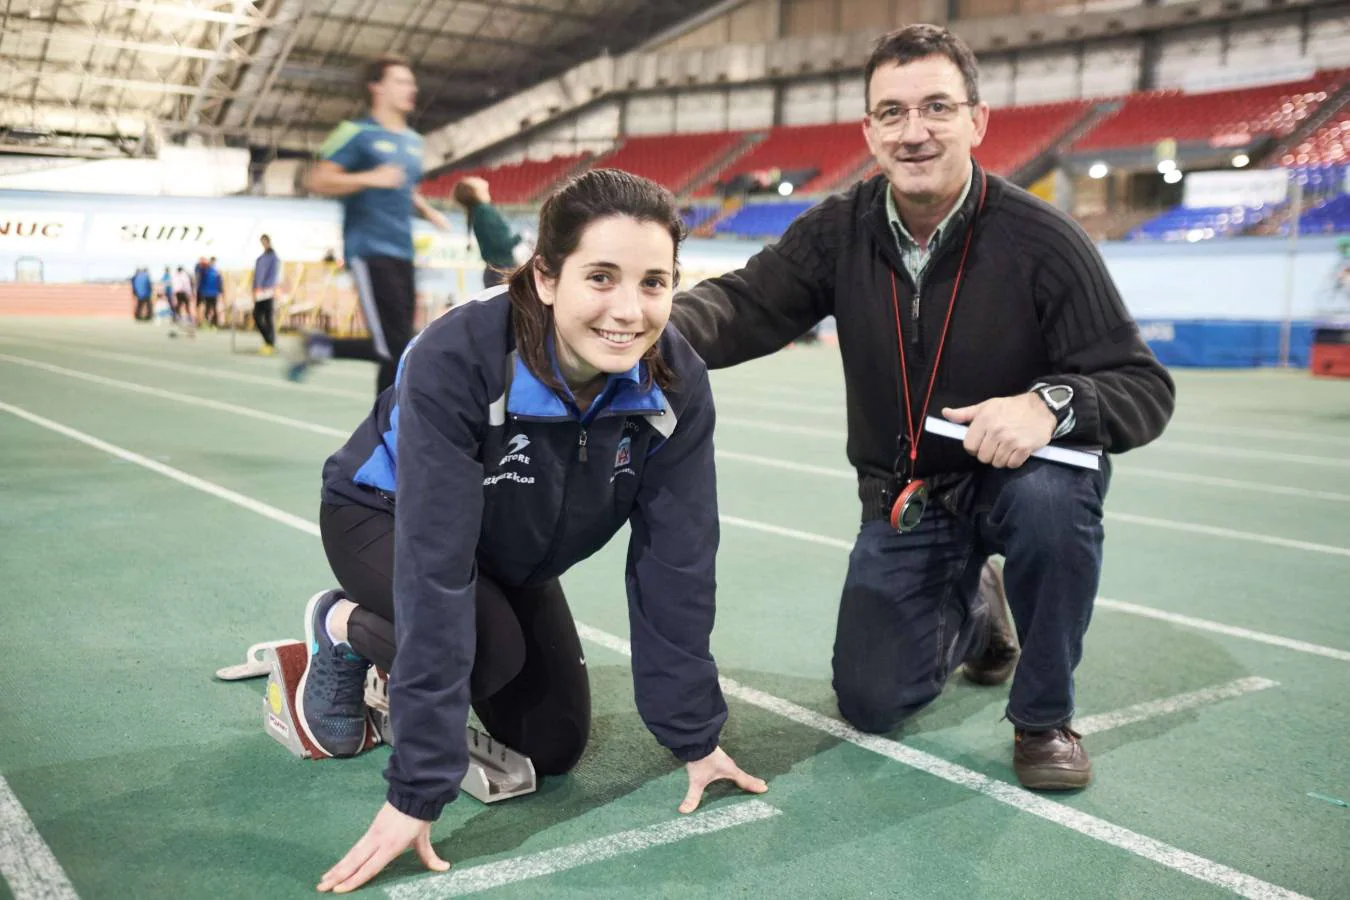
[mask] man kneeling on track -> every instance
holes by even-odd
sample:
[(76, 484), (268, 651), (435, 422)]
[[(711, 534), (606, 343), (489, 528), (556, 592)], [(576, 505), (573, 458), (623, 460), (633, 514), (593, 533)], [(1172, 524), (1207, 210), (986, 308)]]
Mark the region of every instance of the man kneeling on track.
[(632, 530), (626, 575), (637, 707), (653, 736), (687, 764), (688, 791), (679, 811), (696, 810), (707, 785), (722, 778), (760, 794), (766, 783), (742, 771), (718, 745), (727, 712), (710, 649), (719, 533), (713, 451), (714, 408), (706, 367), (675, 329), (667, 329), (683, 227), (672, 196), (654, 183), (616, 170), (596, 170), (574, 179), (543, 204), (536, 253), (506, 283), (434, 321), (404, 353), (394, 386), (381, 394), (371, 415), (325, 466), (320, 526), (325, 550), (341, 588), (311, 598), (304, 621), (311, 657), (297, 690), (297, 716), (312, 742), (332, 756), (353, 756), (367, 741), (364, 683), (371, 663), (388, 673), (394, 749), (387, 769), (387, 801), (357, 845), (322, 877), (318, 890), (346, 892), (366, 882), (411, 846), (430, 869), (447, 869), (430, 844), (430, 825), (457, 795), (468, 764), (464, 735), (470, 705), (493, 738), (530, 757), (539, 775), (567, 773), (582, 755), (590, 728), (590, 690), (579, 636), (558, 577), (605, 545), (626, 521)]
[[(1174, 410), (1174, 384), (1141, 337), (1096, 248), (1068, 215), (975, 164), (970, 153), (983, 140), (990, 110), (979, 98), (977, 61), (963, 41), (941, 27), (914, 24), (882, 37), (865, 68), (864, 137), (882, 172), (800, 215), (778, 242), (758, 253), (736, 272), (700, 283), (677, 298), (671, 318), (712, 369), (734, 365), (778, 350), (828, 316), (835, 316), (847, 390), (848, 455), (857, 472), (863, 519), (843, 586), (834, 653), (834, 687), (842, 716), (865, 732), (891, 731), (935, 699), (958, 667), (970, 681), (991, 686), (1013, 679), (1006, 712), (1014, 730), (1013, 768), (1024, 787), (1043, 790), (1081, 789), (1091, 778), (1090, 761), (1071, 725), (1074, 709), (1073, 679), (1095, 599), (1102, 562), (1109, 454), (1130, 450), (1158, 438)], [(1105, 451), (1098, 471), (1029, 458), (1055, 439), (1096, 445)], [(928, 414), (968, 427), (963, 442), (925, 432)], [(1002, 594), (1003, 573), (985, 562), (993, 553), (1006, 556), (1007, 598), (1021, 643), (1021, 658)]]

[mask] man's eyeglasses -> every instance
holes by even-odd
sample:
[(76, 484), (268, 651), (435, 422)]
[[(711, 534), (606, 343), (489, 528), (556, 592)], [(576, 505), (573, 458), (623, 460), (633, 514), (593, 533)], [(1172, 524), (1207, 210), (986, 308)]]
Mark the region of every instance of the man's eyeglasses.
[(977, 105), (977, 101), (934, 100), (912, 107), (891, 103), (883, 103), (867, 113), (882, 128), (900, 128), (907, 122), (911, 111), (917, 111), (921, 119), (927, 123), (947, 123), (955, 120), (962, 107)]

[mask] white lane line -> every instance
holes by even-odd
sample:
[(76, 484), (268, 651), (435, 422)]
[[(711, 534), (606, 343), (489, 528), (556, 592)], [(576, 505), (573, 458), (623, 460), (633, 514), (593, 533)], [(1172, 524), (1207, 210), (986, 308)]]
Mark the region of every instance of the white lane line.
[[(1338, 660), (1350, 661), (1350, 651), (1343, 650), (1225, 624), (1209, 620), (1165, 611), (1150, 607), (1101, 597), (1094, 601), (1097, 607), (1171, 623), (1214, 633)], [(851, 553), (853, 545), (849, 541), (772, 525), (722, 514), (719, 519), (722, 524), (791, 538)]]
[(1204, 535), (1231, 540), (1238, 540), (1285, 548), (1338, 556), (1350, 557), (1350, 548), (1247, 532), (1215, 526), (1183, 522), (1127, 513), (1107, 512), (1104, 519), (1109, 522), (1122, 522), (1156, 528)]
[[(1336, 649), (1163, 611), (1099, 597), (1097, 604), (1119, 611), (1163, 620), (1268, 644), (1334, 658), (1350, 660), (1350, 653)], [(830, 537), (727, 515), (719, 517), (723, 524), (754, 530), (839, 549), (848, 552), (853, 548), (850, 542)], [(719, 458), (750, 462), (830, 477), (852, 478), (853, 474), (847, 470), (813, 466), (763, 458), (729, 451), (718, 451)], [(260, 414), (277, 423), (313, 431), (324, 427), (284, 417)], [(209, 400), (210, 407), (250, 415), (259, 411)], [(187, 395), (174, 395), (174, 399), (188, 402)], [(152, 466), (162, 465), (152, 460), (146, 460)], [(171, 393), (155, 391), (160, 397)], [(343, 436), (340, 432), (332, 431), (333, 436)], [(105, 383), (112, 379), (100, 379)], [(12, 412), (18, 408), (8, 407)]]
[[(1332, 648), (1218, 623), (1099, 597), (1097, 604), (1114, 610), (1186, 625), (1223, 634), (1333, 658), (1350, 660), (1350, 653)], [(720, 521), (725, 524), (835, 548), (848, 552), (853, 548), (850, 542), (830, 537), (722, 514)], [(718, 451), (719, 457), (839, 478), (853, 478), (852, 473), (842, 469), (833, 469), (764, 458), (730, 451)], [(317, 430), (325, 427), (269, 414), (257, 414), (266, 416), (267, 420), (308, 430)], [(252, 416), (258, 411), (210, 400), (210, 407)], [(188, 395), (173, 395), (174, 399), (188, 402)], [(6, 406), (8, 410), (25, 417), (31, 415)], [(147, 458), (146, 463), (152, 467), (163, 465)], [(164, 396), (172, 393), (156, 391), (157, 395)], [(113, 380), (99, 378), (104, 384)], [(334, 430), (332, 436), (344, 436)]]
[(719, 448), (715, 451), (717, 458), (746, 463), (824, 477), (856, 481), (856, 475), (853, 471), (840, 468), (806, 464), (725, 450)]
[(720, 414), (717, 417), (717, 425), (728, 425), (772, 432), (833, 439), (846, 439), (846, 431), (843, 425), (830, 429), (819, 428), (724, 416)]
[(121, 459), (143, 467), (187, 486), (235, 504), (265, 517), (315, 536), (319, 536), (318, 526), (306, 520), (213, 483), (56, 422), (34, 414), (24, 409), (0, 401), (0, 411), (6, 412)]
[(1247, 494), (1263, 493), (1337, 502), (1350, 502), (1350, 494), (1270, 484), (1248, 480), (1234, 479), (1155, 469), (1140, 468), (1128, 463), (1123, 464), (1116, 462), (1113, 476), (1143, 477), (1185, 484), (1190, 484), (1236, 490)]
[(1224, 434), (1279, 439), (1293, 442), (1298, 441), (1317, 442), (1350, 445), (1350, 437), (1320, 433), (1297, 431), (1181, 422), (1172, 421), (1167, 427), (1167, 431), (1194, 431), (1203, 433)]
[[(1205, 882), (1225, 887), (1253, 900), (1276, 898), (1300, 899), (1300, 895), (1074, 809), (885, 738), (865, 734), (840, 721), (806, 709), (781, 698), (723, 679), (725, 693), (794, 721), (981, 794), (1016, 809), (1021, 810)], [(317, 526), (275, 508), (0, 401), (0, 409), (138, 465), (312, 535), (318, 534)], [(627, 641), (577, 621), (578, 632), (600, 646), (627, 648)], [(793, 537), (789, 529), (763, 529)], [(845, 542), (821, 538), (819, 542), (837, 545)], [(726, 517), (722, 520), (732, 525), (745, 521)]]
[(229, 413), (312, 432), (317, 434), (344, 439), (350, 436), (350, 432), (229, 403), (165, 390), (135, 383), (84, 372), (12, 355), (0, 353), (0, 361), (37, 369), (131, 392)]
[[(1107, 512), (1104, 519), (1109, 522), (1118, 522), (1234, 540), (1238, 540), (1303, 551), (1350, 557), (1350, 548), (1219, 527), (1127, 513)], [(838, 479), (856, 480), (855, 473), (845, 469), (810, 465), (723, 450), (717, 450), (717, 458)]]
[[(208, 408), (215, 409), (333, 437), (346, 438), (348, 432), (296, 419), (263, 412), (251, 408), (169, 391), (54, 365), (23, 357), (0, 353), (0, 360), (86, 380), (94, 383)], [(1116, 475), (1139, 476), (1239, 490), (1248, 493), (1257, 492), (1350, 503), (1350, 494), (1346, 494), (1214, 477), (1140, 468), (1117, 464)], [(847, 469), (805, 464), (731, 451), (718, 450), (719, 458), (844, 480), (856, 480), (856, 473)], [(790, 433), (800, 431), (814, 433), (820, 430), (785, 425), (781, 427)], [(722, 423), (735, 425), (739, 420), (728, 421), (723, 417)], [(842, 434), (832, 432), (829, 436), (837, 438)]]
[(466, 895), (506, 885), (547, 876), (578, 867), (728, 829), (769, 819), (782, 814), (780, 810), (760, 800), (751, 800), (655, 825), (614, 834), (573, 845), (403, 882), (387, 889), (386, 894), (392, 900), (435, 900)]
[(1096, 607), (1153, 619), (1195, 629), (1256, 642), (1318, 656), (1350, 662), (1350, 651), (1343, 650), (1252, 630), (1127, 602), (1098, 596), (1095, 602)]
[[(887, 738), (858, 731), (848, 724), (723, 677), (721, 683), (725, 694), (915, 769), (976, 792), (991, 799), (1210, 884), (1220, 886), (1248, 898), (1296, 898), (1300, 895), (1200, 856), (1185, 851), (1014, 786)], [(632, 655), (627, 641), (578, 623), (580, 636), (626, 656)]]
[(1261, 450), (1236, 448), (1163, 440), (1148, 446), (1167, 451), (1179, 451), (1207, 455), (1236, 458), (1263, 460), (1340, 468), (1350, 468), (1350, 459), (1343, 457), (1329, 457)]
[[(1173, 451), (1237, 458), (1343, 468), (1350, 468), (1350, 459), (1218, 446), (1174, 441), (1165, 438), (1149, 445), (1150, 450)], [(824, 428), (800, 425), (793, 425), (763, 420), (718, 415), (718, 423), (736, 427), (778, 433), (786, 433), (819, 438), (837, 439), (846, 436), (846, 427), (842, 422), (834, 428)]]
[[(1277, 439), (1292, 442), (1300, 441), (1350, 445), (1350, 436), (1266, 428), (1259, 428), (1183, 422), (1174, 420), (1168, 423), (1166, 430), (1169, 434), (1178, 431)], [(737, 388), (718, 392), (715, 385), (715, 399), (718, 406), (739, 406), (801, 413), (842, 415), (846, 412), (845, 397), (841, 391), (835, 403), (799, 403), (795, 401), (769, 400), (736, 396)], [(781, 398), (783, 392), (779, 390), (773, 394)]]
[[(1144, 477), (1187, 484), (1192, 484), (1238, 490), (1248, 494), (1255, 492), (1337, 502), (1350, 502), (1350, 494), (1270, 484), (1163, 470), (1138, 468), (1132, 465), (1116, 462), (1113, 476)], [(856, 473), (848, 469), (807, 464), (718, 449), (717, 455), (721, 458), (832, 478), (856, 480)]]
[(59, 351), (76, 352), (83, 356), (133, 363), (144, 366), (199, 375), (213, 379), (263, 385), (274, 389), (285, 390), (370, 401), (373, 394), (287, 381), (283, 376), (279, 367), (275, 376), (271, 377), (223, 370), (216, 368), (177, 363), (130, 354), (94, 350), (81, 347), (30, 341), (25, 344)]
[(1210, 704), (1277, 686), (1278, 682), (1254, 676), (1239, 679), (1225, 684), (1180, 694), (1170, 697), (1141, 703), (1110, 712), (1074, 719), (1073, 728), (1085, 736)]
[(0, 776), (0, 872), (15, 900), (79, 900), (66, 874), (5, 779)]

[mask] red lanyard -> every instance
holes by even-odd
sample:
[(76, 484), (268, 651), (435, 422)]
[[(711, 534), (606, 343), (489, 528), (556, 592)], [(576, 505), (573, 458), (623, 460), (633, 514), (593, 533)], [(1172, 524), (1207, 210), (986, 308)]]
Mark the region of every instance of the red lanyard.
[(892, 292), (900, 359), (901, 385), (908, 445), (909, 464), (906, 480), (913, 479), (916, 469), (920, 431), (931, 399), (945, 342), (972, 241), (976, 222), (984, 205), (987, 181), (981, 172), (982, 179), (979, 203), (974, 217), (968, 230), (950, 300), (922, 407), (917, 428), (911, 409), (904, 336), (902, 330), (895, 271), (891, 271)]

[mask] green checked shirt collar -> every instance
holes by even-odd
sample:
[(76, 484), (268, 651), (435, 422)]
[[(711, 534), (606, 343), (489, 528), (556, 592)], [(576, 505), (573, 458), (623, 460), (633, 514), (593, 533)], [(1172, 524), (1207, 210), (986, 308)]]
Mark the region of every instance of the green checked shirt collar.
[(942, 239), (952, 220), (962, 208), (969, 194), (973, 180), (974, 168), (973, 164), (962, 192), (952, 208), (936, 228), (926, 248), (920, 246), (903, 224), (896, 207), (893, 189), (888, 184), (885, 192), (887, 216), (903, 262), (917, 289), (921, 289), (922, 273)]

